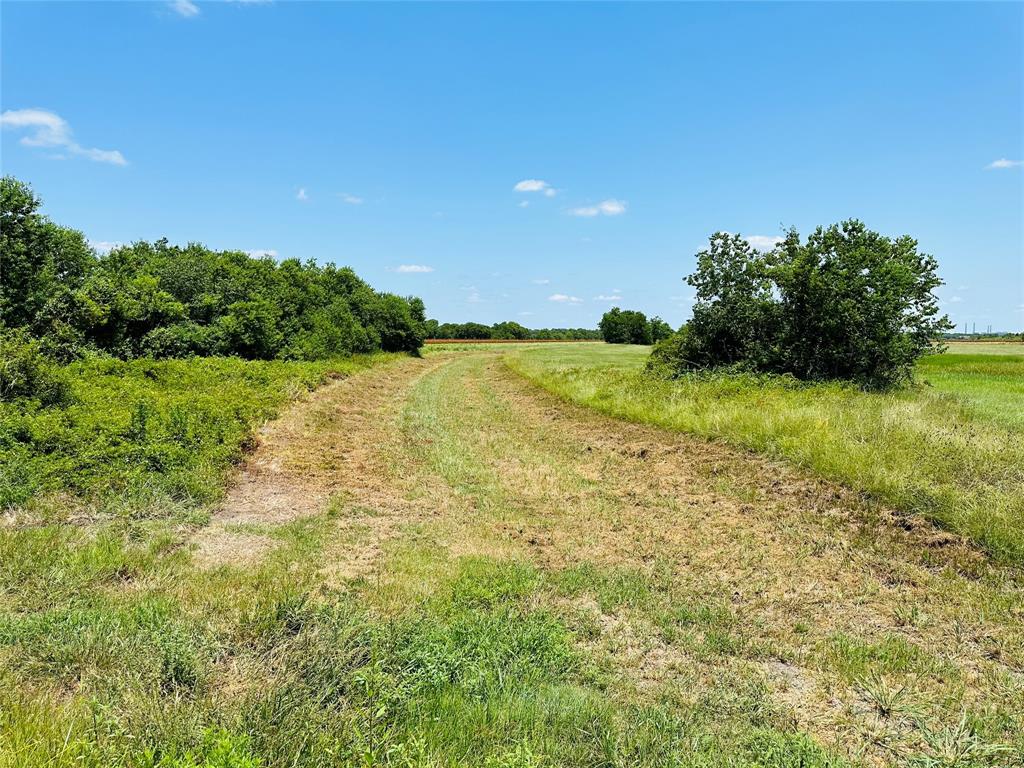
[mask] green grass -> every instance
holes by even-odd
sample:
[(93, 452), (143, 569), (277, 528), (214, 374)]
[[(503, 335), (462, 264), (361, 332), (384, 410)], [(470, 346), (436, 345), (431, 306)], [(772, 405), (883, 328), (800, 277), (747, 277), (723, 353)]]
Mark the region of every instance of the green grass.
[(225, 472), (252, 444), (254, 427), (274, 415), (282, 404), (336, 375), (346, 375), (389, 357), (379, 355), (324, 362), (254, 362), (231, 358), (205, 358), (169, 361), (96, 359), (70, 365), (64, 370), (71, 382), (71, 402), (65, 406), (44, 407), (27, 400), (0, 403), (0, 509), (59, 494), (111, 507), (137, 497), (194, 507), (218, 497)]
[(507, 358), (510, 366), (554, 393), (611, 415), (720, 439), (791, 462), (860, 491), (864, 491), (908, 513), (920, 514), (976, 541), (998, 559), (1024, 564), (1024, 355), (950, 354), (927, 357), (918, 366), (919, 386), (879, 395), (840, 385), (803, 385), (770, 377), (699, 375), (668, 382), (643, 375), (647, 347), (565, 346), (524, 350)]
[[(67, 436), (30, 456), (40, 470), (27, 506), (50, 511), (0, 526), (0, 768), (284, 768), (288, 766), (430, 768), (682, 767), (703, 768), (841, 768), (844, 744), (804, 733), (761, 671), (761, 663), (782, 655), (864, 690), (864, 698), (890, 713), (920, 706), (914, 680), (936, 677), (951, 697), (922, 710), (920, 731), (936, 745), (912, 744), (906, 764), (976, 767), (1012, 764), (1003, 749), (1019, 730), (1019, 694), (995, 695), (986, 680), (968, 697), (959, 690), (966, 671), (899, 632), (862, 636), (859, 626), (798, 640), (799, 650), (767, 638), (765, 621), (745, 614), (735, 591), (660, 552), (653, 562), (627, 551), (618, 565), (582, 553), (566, 562), (544, 561), (510, 545), (503, 531), (572, 525), (579, 516), (603, 532), (601, 479), (578, 466), (579, 442), (524, 419), (493, 381), (493, 351), (474, 350), (412, 380), (406, 399), (394, 406), (390, 452), (396, 477), (413, 479), (411, 501), (429, 493), (430, 509), (382, 543), (379, 571), (337, 582), (325, 577), (339, 548), (360, 547), (367, 501), (340, 494), (320, 513), (283, 524), (250, 526), (275, 542), (262, 559), (205, 570), (194, 564), (188, 545), (193, 520), (167, 511), (168, 502), (201, 515), (217, 497), (253, 426), (332, 371), (348, 372), (381, 360), (354, 360), (345, 367), (201, 361), (169, 364), (137, 363), (77, 368)], [(647, 349), (559, 345), (574, 367), (628, 380), (642, 363)], [(637, 682), (630, 644), (651, 647), (677, 666), (656, 684)], [(170, 451), (191, 429), (193, 451), (162, 465), (139, 461), (151, 452)], [(23, 403), (18, 410), (4, 404), (5, 419), (45, 420), (54, 416)], [(202, 415), (175, 432), (175, 407)], [(132, 424), (140, 402), (152, 403), (143, 430)], [(83, 505), (124, 514), (75, 516)], [(965, 588), (984, 596), (991, 587), (980, 579)], [(955, 753), (965, 758), (941, 762), (932, 756)], [(998, 617), (1013, 610), (990, 600)], [(396, 515), (387, 501), (374, 515)]]

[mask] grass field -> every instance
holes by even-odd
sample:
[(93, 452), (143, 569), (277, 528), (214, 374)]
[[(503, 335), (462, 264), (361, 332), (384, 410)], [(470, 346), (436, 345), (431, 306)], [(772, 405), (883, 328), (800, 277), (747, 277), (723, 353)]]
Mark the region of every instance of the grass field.
[[(691, 766), (695, 768), (996, 767), (1024, 765), (1024, 589), (1019, 569), (998, 565), (963, 543), (937, 538), (929, 526), (902, 527), (860, 496), (781, 463), (681, 432), (616, 420), (550, 395), (509, 370), (508, 362), (544, 382), (592, 383), (589, 396), (633, 380), (646, 349), (568, 345), (432, 350), (425, 357), (353, 362), (343, 378), (302, 398), (269, 426), (224, 494), (226, 472), (260, 421), (329, 373), (330, 368), (210, 361), (79, 370), (71, 440), (32, 443), (38, 490), (0, 525), (0, 767), (283, 768), (287, 766), (545, 768), (559, 766)], [(174, 442), (172, 409), (184, 403), (197, 410), (195, 450), (165, 466), (148, 460)], [(965, 402), (957, 405), (987, 429), (1008, 429)], [(139, 401), (153, 404), (144, 431), (131, 425)], [(227, 440), (213, 439), (222, 424), (237, 424)], [(113, 403), (97, 393), (121, 386)], [(42, 413), (6, 414), (33, 423)]]
[[(648, 348), (607, 346), (593, 349), (532, 350), (508, 359), (513, 368), (556, 394), (612, 415), (723, 440), (775, 457), (782, 458), (882, 500), (907, 513), (922, 515), (974, 540), (1000, 559), (1020, 564), (1024, 562), (1024, 354), (976, 353), (977, 345), (960, 344), (945, 354), (924, 358), (918, 367), (919, 386), (889, 394), (872, 394), (839, 385), (806, 386), (773, 378), (696, 376), (670, 382), (653, 380), (641, 374)], [(999, 345), (1013, 352), (1022, 345)]]

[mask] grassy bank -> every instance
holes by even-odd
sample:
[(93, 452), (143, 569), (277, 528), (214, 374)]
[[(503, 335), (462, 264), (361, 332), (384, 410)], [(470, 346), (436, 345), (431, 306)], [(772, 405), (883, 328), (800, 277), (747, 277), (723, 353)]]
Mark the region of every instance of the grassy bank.
[(70, 396), (65, 404), (45, 407), (29, 399), (0, 402), (0, 509), (15, 507), (53, 508), (56, 495), (64, 499), (55, 506), (131, 507), (159, 502), (193, 509), (218, 497), (226, 471), (254, 444), (253, 430), (291, 399), (332, 377), (350, 374), (388, 358), (383, 354), (320, 362), (245, 361), (235, 358), (203, 358), (167, 361), (94, 359), (72, 364), (62, 371), (70, 383)]
[(999, 559), (1024, 564), (1024, 354), (960, 354), (962, 345), (945, 355), (926, 357), (919, 365), (919, 386), (887, 394), (873, 394), (838, 385), (805, 386), (772, 378), (721, 376), (696, 376), (676, 381), (659, 381), (641, 374), (648, 348), (609, 346), (529, 349), (508, 358), (510, 366), (555, 394), (615, 416), (724, 440), (794, 463), (883, 500), (908, 513), (920, 514), (974, 540)]

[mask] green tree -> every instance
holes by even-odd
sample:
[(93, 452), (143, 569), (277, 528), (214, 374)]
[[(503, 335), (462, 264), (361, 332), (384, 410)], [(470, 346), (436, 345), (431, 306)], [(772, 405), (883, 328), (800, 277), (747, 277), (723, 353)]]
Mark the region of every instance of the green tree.
[(644, 313), (638, 311), (628, 310), (623, 311), (616, 306), (603, 315), (599, 325), (603, 339), (608, 343), (637, 344), (651, 344), (651, 327)]
[(530, 330), (520, 324), (513, 321), (503, 321), (492, 326), (492, 338), (497, 339), (525, 340), (530, 337)]
[(740, 237), (723, 233), (713, 234), (709, 249), (698, 254), (696, 271), (686, 279), (698, 291), (692, 319), (680, 333), (655, 349), (654, 360), (675, 372), (702, 367), (740, 366), (755, 371), (789, 374), (810, 381), (841, 379), (853, 381), (867, 388), (883, 389), (910, 380), (916, 359), (935, 348), (935, 340), (952, 326), (947, 317), (939, 315), (934, 289), (941, 285), (934, 257), (918, 252), (917, 242), (909, 236), (889, 238), (872, 231), (859, 221), (849, 220), (826, 228), (820, 227), (803, 243), (794, 229), (776, 249), (766, 253), (755, 251)]
[(60, 291), (72, 290), (79, 285), (90, 266), (94, 256), (83, 235), (78, 231), (56, 225), (38, 212), (41, 202), (28, 185), (6, 175), (0, 181), (0, 324), (12, 328), (33, 326), (46, 302)]

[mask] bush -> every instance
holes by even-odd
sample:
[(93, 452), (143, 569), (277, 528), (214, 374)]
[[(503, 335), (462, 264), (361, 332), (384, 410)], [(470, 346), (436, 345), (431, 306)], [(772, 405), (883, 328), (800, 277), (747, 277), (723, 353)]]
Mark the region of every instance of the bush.
[(869, 389), (885, 389), (911, 380), (915, 360), (935, 349), (935, 339), (952, 325), (939, 314), (933, 290), (940, 285), (935, 258), (918, 252), (916, 241), (907, 236), (891, 239), (868, 230), (861, 221), (851, 220), (826, 228), (818, 228), (803, 244), (794, 229), (773, 252), (758, 252), (739, 236), (721, 232), (711, 236), (710, 247), (697, 255), (697, 269), (686, 281), (698, 291), (691, 321), (679, 335), (655, 349), (651, 365), (675, 373), (694, 369), (732, 367), (758, 372), (789, 374), (806, 381), (849, 380)]
[(19, 399), (37, 400), (43, 406), (61, 405), (69, 399), (70, 385), (65, 373), (43, 355), (38, 342), (31, 339), (24, 332), (5, 332), (0, 335), (0, 401), (11, 401)]

